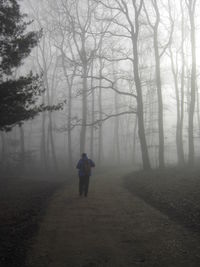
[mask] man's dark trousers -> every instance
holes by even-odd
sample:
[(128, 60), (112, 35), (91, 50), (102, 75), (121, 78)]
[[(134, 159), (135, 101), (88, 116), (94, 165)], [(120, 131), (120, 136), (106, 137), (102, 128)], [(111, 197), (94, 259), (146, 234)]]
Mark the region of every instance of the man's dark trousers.
[(84, 192), (85, 197), (86, 195), (87, 197), (89, 185), (89, 176), (79, 176), (79, 193), (81, 196)]

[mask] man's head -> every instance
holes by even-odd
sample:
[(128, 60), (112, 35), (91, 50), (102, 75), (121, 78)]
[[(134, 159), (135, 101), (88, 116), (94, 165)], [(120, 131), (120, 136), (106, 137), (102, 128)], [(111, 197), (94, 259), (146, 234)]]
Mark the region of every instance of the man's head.
[(82, 158), (87, 158), (87, 154), (86, 153), (82, 153)]

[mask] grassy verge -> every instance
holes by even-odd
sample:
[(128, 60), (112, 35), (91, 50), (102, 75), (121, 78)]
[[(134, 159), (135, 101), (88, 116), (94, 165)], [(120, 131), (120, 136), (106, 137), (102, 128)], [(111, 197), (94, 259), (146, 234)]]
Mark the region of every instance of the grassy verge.
[(38, 229), (38, 224), (44, 212), (50, 198), (55, 191), (60, 187), (61, 183), (57, 182), (37, 181), (25, 179), (8, 178), (0, 180), (0, 245), (0, 266), (5, 266), (20, 267), (24, 266), (24, 261), (26, 256), (26, 252), (29, 248), (31, 239)]
[(148, 172), (141, 171), (133, 173), (129, 175), (125, 178), (125, 186), (132, 192), (141, 198), (146, 202), (167, 215), (172, 219), (198, 233), (200, 230), (200, 170), (179, 169), (173, 168), (175, 169), (167, 169), (163, 171), (159, 170), (156, 170)]

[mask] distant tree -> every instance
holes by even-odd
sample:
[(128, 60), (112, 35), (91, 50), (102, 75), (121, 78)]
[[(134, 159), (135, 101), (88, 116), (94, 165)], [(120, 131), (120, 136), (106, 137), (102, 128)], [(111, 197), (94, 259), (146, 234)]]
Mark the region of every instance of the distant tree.
[[(184, 90), (185, 86), (185, 67), (186, 63), (185, 56), (185, 47), (184, 49), (185, 43), (185, 11), (184, 7), (183, 0), (181, 0), (180, 2), (181, 20), (180, 18), (181, 35), (180, 40), (181, 40), (180, 44), (175, 44), (177, 43), (176, 41), (170, 44), (169, 49), (169, 54), (171, 62), (171, 66), (174, 82), (175, 93), (176, 99), (177, 120), (176, 127), (176, 143), (177, 153), (178, 165), (183, 166), (185, 162), (184, 155), (183, 129), (184, 119), (184, 106), (185, 94)], [(175, 20), (176, 19), (171, 16), (170, 17), (171, 24), (175, 24), (174, 22)], [(181, 64), (180, 71), (179, 68), (178, 61), (178, 57), (180, 57)]]
[(80, 133), (80, 152), (85, 151), (86, 143), (86, 129), (88, 110), (88, 75), (90, 67), (91, 61), (95, 52), (96, 48), (92, 41), (88, 46), (88, 39), (92, 38), (89, 32), (92, 24), (92, 15), (94, 11), (95, 7), (94, 3), (90, 0), (84, 1), (77, 1), (61, 1), (62, 3), (61, 7), (63, 12), (66, 16), (68, 25), (68, 34), (70, 34), (70, 39), (71, 47), (73, 48), (73, 52), (76, 58), (71, 60), (71, 63), (78, 64), (80, 70), (82, 83), (82, 88), (81, 92), (82, 98), (82, 123)]
[(24, 59), (28, 57), (32, 50), (38, 43), (41, 33), (32, 31), (27, 32), (27, 26), (31, 23), (26, 21), (26, 15), (21, 13), (19, 3), (15, 0), (0, 0), (0, 78), (0, 130), (9, 130), (17, 124), (20, 124), (24, 121), (34, 117), (45, 108), (41, 105), (38, 105), (38, 98), (42, 93), (43, 91), (41, 86), (40, 77), (31, 73), (25, 76), (17, 77), (12, 74), (16, 72), (17, 68), (21, 66)]
[[(90, 152), (91, 158), (94, 158), (94, 140), (95, 132), (94, 134), (95, 126), (94, 128), (95, 116), (95, 90), (92, 90), (91, 95), (91, 120), (92, 124), (90, 130)], [(90, 86), (91, 84), (91, 89), (93, 88), (94, 80), (93, 76), (94, 72), (94, 63), (92, 60), (91, 67), (91, 79)]]
[(197, 1), (195, 0), (185, 0), (188, 12), (190, 25), (190, 33), (191, 53), (192, 57), (191, 68), (191, 78), (189, 107), (188, 126), (188, 139), (189, 147), (188, 164), (191, 166), (195, 165), (194, 164), (194, 158), (195, 154), (194, 145), (194, 115), (195, 105), (196, 85), (196, 76), (197, 72), (196, 67), (197, 69), (196, 58), (196, 32), (195, 17), (196, 5)]

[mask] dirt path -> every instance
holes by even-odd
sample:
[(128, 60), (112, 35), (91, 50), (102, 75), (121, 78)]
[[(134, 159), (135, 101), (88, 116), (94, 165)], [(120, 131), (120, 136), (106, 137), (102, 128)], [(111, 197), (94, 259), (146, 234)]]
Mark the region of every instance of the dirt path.
[(171, 221), (167, 217), (127, 191), (123, 186), (123, 181), (120, 174), (112, 175), (105, 176), (98, 175), (91, 178), (90, 191), (87, 198), (77, 196), (77, 186), (78, 180), (70, 186), (67, 186), (57, 193), (52, 200), (46, 215), (41, 225), (38, 236), (35, 238), (32, 250), (28, 253), (27, 264), (28, 267), (87, 267), (97, 266), (114, 267), (121, 266), (125, 267), (130, 266), (146, 266), (150, 267), (159, 266), (167, 266), (171, 267), (176, 266), (200, 266), (200, 243), (187, 230)]

